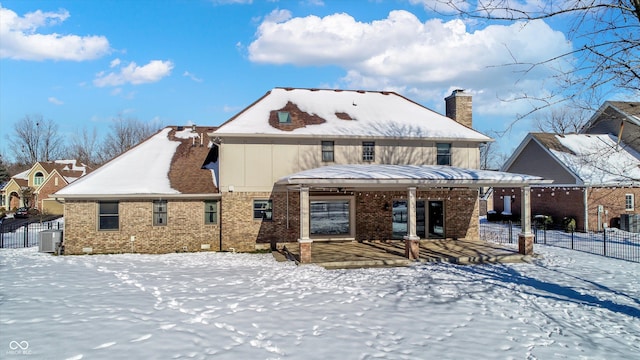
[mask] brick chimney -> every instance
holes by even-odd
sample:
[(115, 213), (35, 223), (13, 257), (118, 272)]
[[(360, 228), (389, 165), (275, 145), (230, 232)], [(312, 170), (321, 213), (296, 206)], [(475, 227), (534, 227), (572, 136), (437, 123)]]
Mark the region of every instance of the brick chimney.
[(464, 90), (456, 89), (452, 93), (451, 95), (445, 98), (446, 112), (446, 116), (467, 127), (472, 128), (472, 95), (464, 93)]

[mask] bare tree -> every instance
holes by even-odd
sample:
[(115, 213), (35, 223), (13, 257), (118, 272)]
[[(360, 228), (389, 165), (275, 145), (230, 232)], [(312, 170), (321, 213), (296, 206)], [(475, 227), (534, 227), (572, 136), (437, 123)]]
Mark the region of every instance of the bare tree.
[(32, 164), (39, 161), (47, 161), (58, 157), (64, 150), (64, 145), (61, 137), (58, 133), (58, 125), (52, 120), (44, 120), (42, 115), (27, 115), (22, 120), (15, 123), (14, 128), (14, 136), (11, 137), (7, 136), (9, 142), (16, 161), (23, 164)]
[(98, 140), (96, 127), (90, 132), (84, 127), (80, 133), (80, 131), (71, 137), (69, 146), (68, 147), (67, 155), (69, 158), (76, 159), (82, 163), (91, 167), (98, 165), (100, 161), (98, 155)]
[(549, 113), (537, 113), (535, 117), (537, 130), (541, 132), (548, 132), (558, 134), (578, 133), (582, 126), (586, 122), (585, 112), (581, 109), (562, 107), (564, 108), (553, 108)]
[(488, 142), (480, 145), (480, 169), (485, 170), (494, 170), (500, 168), (499, 159), (500, 161), (500, 155), (498, 151), (498, 145), (494, 142)]
[(513, 64), (524, 65), (530, 71), (558, 60), (569, 60), (574, 66), (568, 71), (557, 70), (558, 89), (545, 98), (533, 98), (523, 93), (519, 99), (527, 99), (534, 104), (533, 110), (522, 117), (559, 102), (574, 100), (591, 103), (591, 107), (595, 108), (592, 97), (601, 90), (609, 87), (633, 93), (640, 91), (640, 0), (577, 0), (555, 1), (550, 0), (530, 1), (504, 0), (476, 0), (472, 1), (452, 0), (428, 0), (434, 11), (440, 12), (445, 8), (460, 16), (494, 21), (521, 22), (559, 18), (569, 26), (568, 38), (576, 45), (572, 51), (558, 54), (541, 62), (526, 64), (518, 61), (517, 54), (513, 54)]
[(110, 127), (110, 131), (106, 136), (102, 144), (99, 156), (101, 163), (104, 163), (128, 150), (160, 129), (161, 125), (153, 122), (145, 123), (133, 118), (123, 118), (120, 114), (112, 123)]

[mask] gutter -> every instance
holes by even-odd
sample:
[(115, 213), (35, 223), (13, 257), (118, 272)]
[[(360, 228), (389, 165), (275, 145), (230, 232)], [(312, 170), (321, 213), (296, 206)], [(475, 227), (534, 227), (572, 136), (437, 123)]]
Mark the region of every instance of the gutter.
[(67, 200), (111, 200), (134, 199), (198, 199), (196, 200), (205, 199), (221, 199), (221, 193), (182, 194), (173, 194), (154, 193), (150, 194), (67, 194), (69, 195), (61, 194), (53, 194), (48, 196), (51, 198)]

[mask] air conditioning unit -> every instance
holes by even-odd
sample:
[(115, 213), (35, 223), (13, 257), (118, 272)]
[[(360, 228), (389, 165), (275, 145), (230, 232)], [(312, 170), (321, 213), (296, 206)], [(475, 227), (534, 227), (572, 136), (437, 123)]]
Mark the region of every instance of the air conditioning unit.
[(39, 233), (39, 252), (55, 253), (62, 242), (63, 238), (63, 230), (44, 230)]

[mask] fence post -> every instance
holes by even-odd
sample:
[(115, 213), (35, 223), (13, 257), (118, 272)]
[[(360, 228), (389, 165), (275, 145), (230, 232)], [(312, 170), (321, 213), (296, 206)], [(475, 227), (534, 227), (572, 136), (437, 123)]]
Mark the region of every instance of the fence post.
[(29, 237), (28, 230), (28, 224), (24, 226), (24, 246), (25, 248), (28, 247), (28, 235)]
[(512, 230), (513, 224), (511, 220), (509, 220), (509, 230), (508, 234), (509, 238), (509, 244), (513, 243), (512, 242)]
[(606, 235), (606, 227), (603, 232), (603, 256), (607, 256), (606, 245), (606, 240), (607, 242)]
[(574, 247), (574, 230), (571, 230), (571, 248), (573, 251)]
[(547, 228), (546, 221), (543, 226), (543, 231), (544, 243), (546, 246), (547, 242), (547, 236), (546, 232)]

